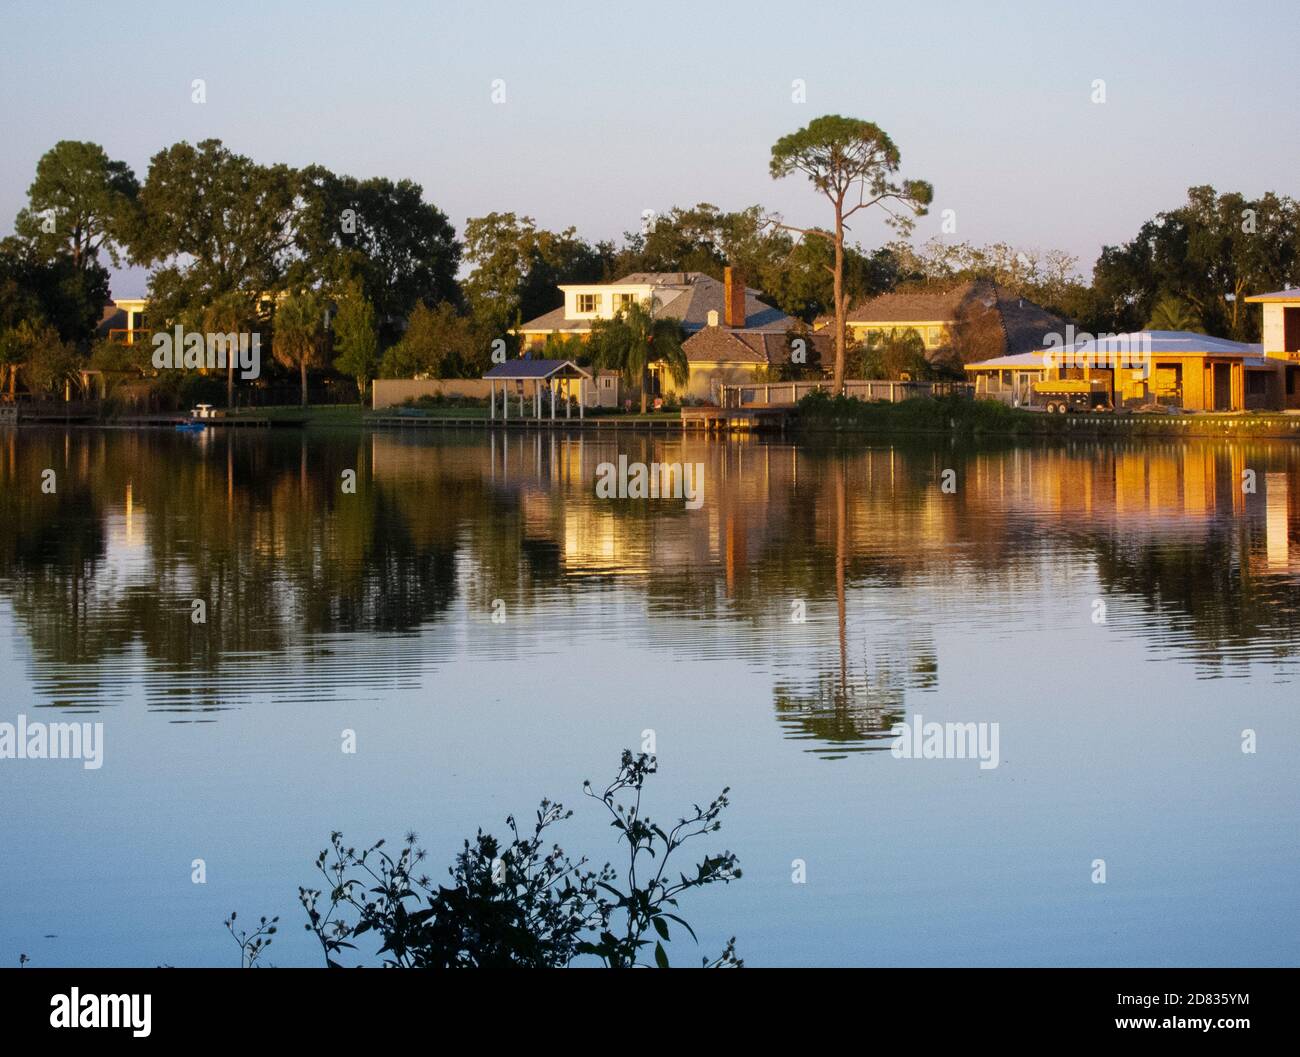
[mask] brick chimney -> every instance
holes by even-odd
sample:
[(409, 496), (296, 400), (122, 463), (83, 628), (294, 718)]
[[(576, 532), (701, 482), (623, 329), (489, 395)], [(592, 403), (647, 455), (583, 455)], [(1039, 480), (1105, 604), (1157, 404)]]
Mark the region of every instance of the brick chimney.
[(744, 280), (737, 270), (727, 265), (724, 269), (724, 319), (726, 327), (742, 329), (745, 325), (745, 303), (746, 293)]

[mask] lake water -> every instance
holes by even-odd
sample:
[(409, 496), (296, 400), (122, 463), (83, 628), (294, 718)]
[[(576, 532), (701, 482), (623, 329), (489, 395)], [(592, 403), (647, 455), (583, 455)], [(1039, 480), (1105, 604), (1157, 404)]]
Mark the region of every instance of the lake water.
[[(0, 759), (0, 962), (28, 953), (36, 965), (237, 965), (224, 916), (282, 915), (271, 963), (319, 963), (295, 895), (334, 828), (357, 844), (416, 830), (438, 875), (465, 838), (551, 796), (576, 810), (555, 835), (569, 852), (621, 863), (613, 832), (580, 783), (612, 778), (620, 750), (652, 738), (661, 764), (646, 793), (650, 812), (667, 819), (731, 786), (722, 832), (679, 855), (735, 850), (745, 876), (682, 903), (702, 943), (674, 942), (673, 961), (689, 963), (735, 934), (740, 955), (753, 965), (1293, 965), (1300, 961), (1300, 683), (1300, 448), (1261, 442), (1018, 445), (864, 440), (816, 443), (631, 434), (259, 432), (0, 431), (0, 722), (102, 721), (103, 767), (73, 761)], [(597, 498), (598, 465), (628, 460), (703, 463), (703, 502)], [(997, 724), (997, 767), (971, 759), (903, 759), (890, 752), (894, 724), (919, 722)], [(191, 621), (193, 600), (206, 602), (206, 624)], [(206, 864), (206, 884), (191, 883), (194, 859)]]

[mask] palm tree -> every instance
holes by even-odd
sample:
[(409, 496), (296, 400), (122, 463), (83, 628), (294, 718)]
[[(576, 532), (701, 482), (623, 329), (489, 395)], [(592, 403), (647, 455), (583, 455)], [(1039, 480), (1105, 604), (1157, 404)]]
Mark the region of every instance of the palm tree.
[(1200, 319), (1194, 309), (1184, 301), (1174, 296), (1164, 296), (1153, 307), (1151, 317), (1146, 326), (1147, 330), (1184, 331), (1198, 333), (1204, 332)]
[(678, 384), (683, 384), (689, 379), (689, 368), (683, 347), (681, 325), (675, 320), (654, 317), (650, 307), (634, 302), (622, 308), (612, 319), (596, 320), (592, 326), (590, 340), (592, 363), (599, 368), (619, 371), (626, 383), (641, 385), (641, 414), (646, 413), (650, 364), (661, 363)]
[(275, 309), (272, 352), (276, 361), (287, 367), (299, 367), (301, 382), (301, 406), (306, 407), (308, 403), (307, 386), (307, 372), (309, 365), (315, 365), (319, 359), (324, 328), (323, 303), (321, 296), (314, 291), (307, 290), (290, 294), (278, 303)]
[[(203, 312), (203, 329), (210, 334), (228, 334), (240, 332), (248, 316), (246, 301), (236, 292), (228, 292), (217, 297)], [(234, 373), (237, 359), (228, 349), (227, 356), (227, 411), (233, 410)]]

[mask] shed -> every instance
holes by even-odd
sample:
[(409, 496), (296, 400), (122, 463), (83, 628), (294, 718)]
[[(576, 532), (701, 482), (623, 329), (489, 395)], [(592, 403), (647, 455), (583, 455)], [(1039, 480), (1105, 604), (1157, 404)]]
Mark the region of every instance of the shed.
[(543, 419), (543, 393), (548, 391), (550, 399), (550, 419), (556, 419), (556, 395), (559, 390), (565, 391), (565, 418), (571, 418), (572, 405), (568, 397), (575, 381), (577, 385), (577, 400), (580, 418), (584, 417), (586, 383), (592, 380), (591, 373), (569, 360), (519, 358), (496, 365), (482, 376), (490, 383), (489, 419), (495, 419), (497, 403), (497, 384), (501, 383), (502, 396), (501, 407), (503, 421), (508, 420), (509, 397), (512, 382), (519, 398), (519, 418), (526, 418), (525, 397), (528, 382), (532, 383), (536, 419)]

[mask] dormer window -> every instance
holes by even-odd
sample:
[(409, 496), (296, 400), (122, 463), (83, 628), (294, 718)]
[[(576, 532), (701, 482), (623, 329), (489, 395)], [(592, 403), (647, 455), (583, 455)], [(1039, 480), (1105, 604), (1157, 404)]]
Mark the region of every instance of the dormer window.
[(594, 313), (599, 311), (601, 304), (601, 295), (598, 293), (579, 293), (576, 298), (578, 313)]

